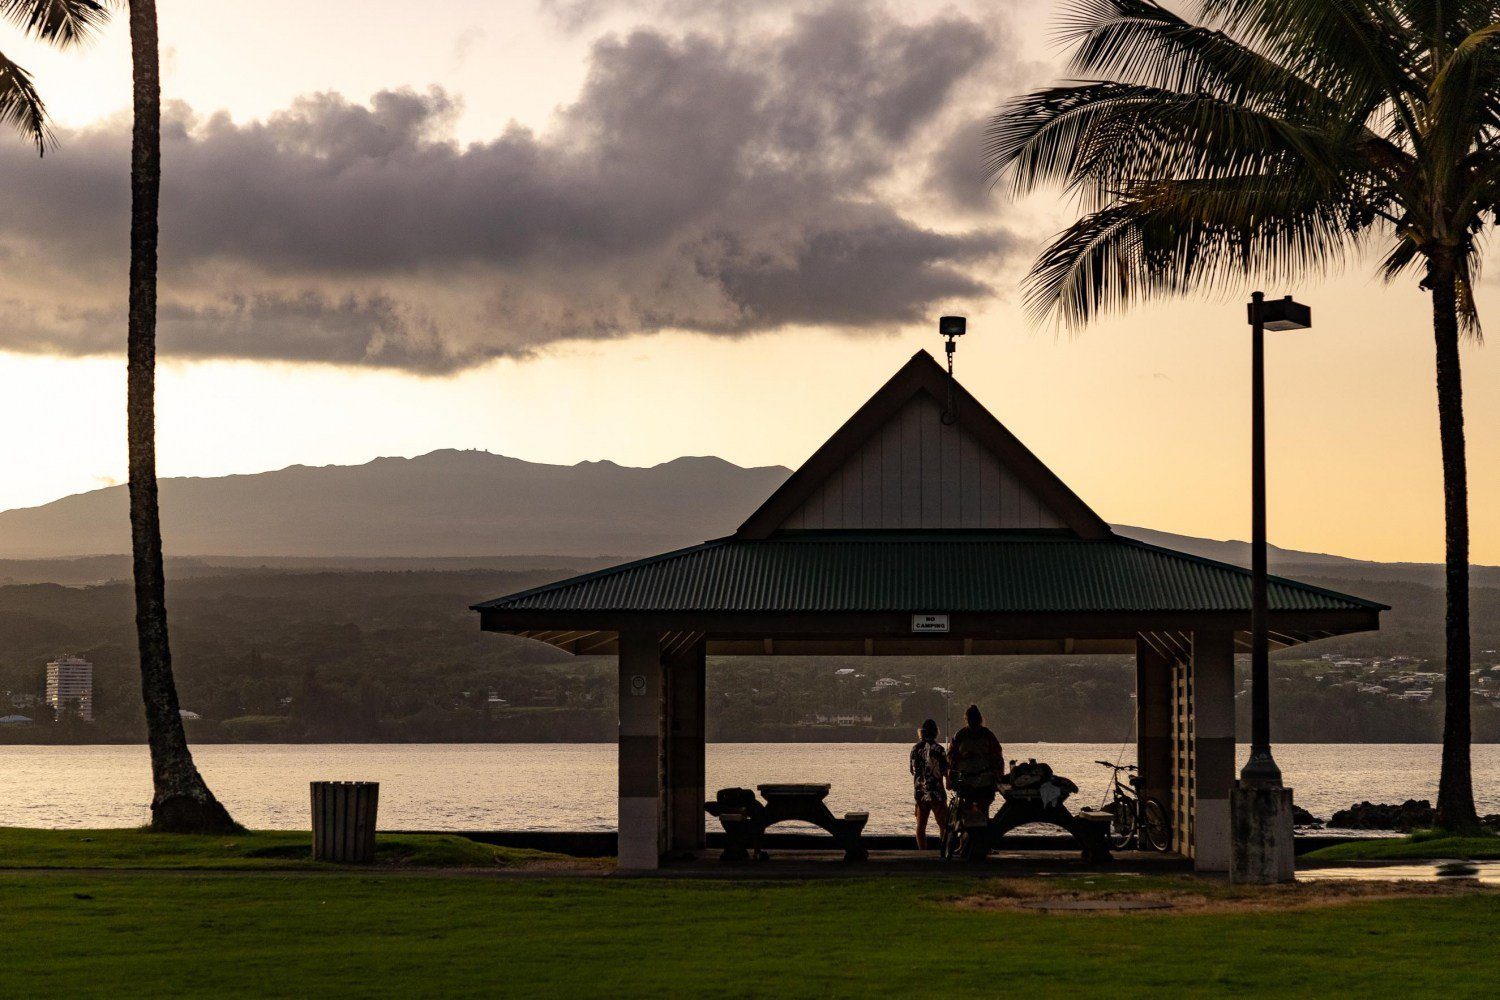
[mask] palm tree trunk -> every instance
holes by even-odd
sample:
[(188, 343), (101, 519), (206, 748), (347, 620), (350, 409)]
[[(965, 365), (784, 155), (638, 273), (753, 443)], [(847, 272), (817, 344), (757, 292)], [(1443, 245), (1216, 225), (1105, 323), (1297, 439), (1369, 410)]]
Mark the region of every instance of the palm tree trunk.
[(154, 382), (159, 188), (161, 172), (159, 56), (155, 0), (130, 0), (129, 16), (133, 69), (134, 120), (132, 154), (132, 192), (128, 340), (128, 413), (129, 493), (139, 655), (153, 775), (152, 827), (169, 832), (228, 832), (238, 827), (205, 784), (191, 756), (181, 718), (169, 650), (155, 459)]
[(1446, 584), (1446, 667), (1443, 748), (1436, 816), (1437, 826), (1454, 831), (1478, 826), (1471, 777), (1469, 539), (1467, 482), (1455, 262), (1450, 255), (1440, 253), (1429, 257), (1427, 283), (1432, 295), (1436, 349), (1436, 374), (1444, 484)]

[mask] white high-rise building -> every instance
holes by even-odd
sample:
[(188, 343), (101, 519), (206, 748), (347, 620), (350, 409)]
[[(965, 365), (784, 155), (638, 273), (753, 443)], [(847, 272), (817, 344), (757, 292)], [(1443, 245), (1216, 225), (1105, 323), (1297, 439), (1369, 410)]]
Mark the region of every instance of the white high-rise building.
[(46, 667), (46, 703), (60, 714), (72, 712), (85, 721), (93, 721), (92, 701), (93, 695), (93, 664), (70, 654), (48, 663)]

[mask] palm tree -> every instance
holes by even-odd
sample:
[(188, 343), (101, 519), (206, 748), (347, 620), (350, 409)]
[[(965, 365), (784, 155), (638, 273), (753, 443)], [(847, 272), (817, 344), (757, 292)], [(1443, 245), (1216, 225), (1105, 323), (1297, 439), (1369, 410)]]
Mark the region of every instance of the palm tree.
[[(28, 35), (62, 48), (74, 47), (86, 40), (107, 19), (108, 11), (95, 0), (0, 0), (0, 16), (22, 28)], [(43, 155), (52, 142), (45, 106), (29, 74), (0, 51), (0, 123), (10, 127), (35, 144), (39, 153)]]
[(155, 461), (155, 382), (158, 216), (161, 165), (159, 44), (155, 0), (129, 0), (129, 24), (132, 56), (134, 117), (131, 172), (132, 186), (127, 364), (127, 424), (130, 510), (138, 645), (153, 778), (152, 827), (167, 832), (227, 833), (238, 828), (198, 773), (185, 735), (173, 673), (168, 638), (164, 574)]
[(1078, 194), (1081, 217), (1043, 250), (1028, 277), (1028, 305), (1071, 326), (1140, 300), (1259, 279), (1289, 281), (1378, 245), (1386, 280), (1414, 273), (1431, 297), (1446, 520), (1446, 701), (1437, 823), (1452, 830), (1476, 825), (1470, 766), (1469, 531), (1459, 344), (1480, 334), (1472, 287), (1480, 264), (1479, 232), (1500, 210), (1500, 3), (1471, 0), (1198, 0), (1189, 19), (1148, 0), (1072, 0), (1063, 21), (1063, 38), (1072, 45), (1071, 82), (1013, 99), (992, 121), (985, 152), (993, 176), (1009, 178), (1018, 194), (1055, 182)]

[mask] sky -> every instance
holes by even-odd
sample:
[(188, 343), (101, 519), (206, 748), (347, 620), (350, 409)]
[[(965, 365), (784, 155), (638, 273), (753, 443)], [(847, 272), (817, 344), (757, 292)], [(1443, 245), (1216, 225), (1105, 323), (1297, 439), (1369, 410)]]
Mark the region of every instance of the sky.
[[(971, 318), (957, 358), (958, 378), (1107, 520), (1217, 538), (1248, 536), (1248, 342), (1242, 290), (1138, 308), (1071, 334), (1032, 322), (1021, 306), (1020, 281), (1036, 251), (1076, 207), (1056, 191), (1016, 201), (984, 180), (978, 130), (1003, 100), (1063, 76), (1052, 7), (1036, 2), (882, 3), (700, 0), (437, 0), (425, 5), (367, 0), (160, 0), (165, 101), (159, 397), (159, 473), (207, 476), (471, 447), (554, 464), (603, 459), (637, 466), (711, 453), (744, 465), (798, 465), (915, 350), (942, 351), (935, 318), (952, 311)], [(123, 21), (82, 52), (50, 53), (0, 26), (0, 49), (32, 71), (57, 123), (60, 143), (44, 158), (0, 135), (0, 427), (0, 508), (32, 505), (121, 481), (125, 475), (123, 346), (128, 203), (129, 53)], [(1287, 547), (1387, 560), (1440, 560), (1442, 520), (1429, 302), (1412, 284), (1385, 286), (1357, 259), (1339, 274), (1285, 289), (1313, 307), (1313, 330), (1274, 335), (1268, 347), (1271, 540)], [(1500, 564), (1500, 354), (1477, 343), (1464, 347), (1474, 560)], [(1481, 317), (1495, 316), (1500, 297), (1492, 280), (1479, 290)]]

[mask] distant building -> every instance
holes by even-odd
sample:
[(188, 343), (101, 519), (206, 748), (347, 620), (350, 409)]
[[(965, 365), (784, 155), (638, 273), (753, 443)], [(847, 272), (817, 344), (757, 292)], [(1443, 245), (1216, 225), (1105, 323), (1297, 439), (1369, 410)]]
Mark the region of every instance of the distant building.
[(179, 712), (180, 717), (185, 720), (202, 720), (202, 715), (196, 712), (184, 709), (180, 709)]
[(898, 679), (890, 677), (882, 677), (877, 679), (873, 689), (877, 691), (899, 686), (902, 683)]
[(31, 724), (33, 719), (22, 715), (14, 714), (0, 717), (0, 726), (27, 725)]
[(60, 714), (73, 713), (84, 721), (93, 722), (93, 664), (76, 656), (66, 655), (46, 664), (46, 704)]
[(814, 715), (814, 723), (819, 724), (830, 724), (838, 726), (872, 725), (873, 719), (872, 715), (865, 713), (840, 713), (829, 715), (819, 713)]

